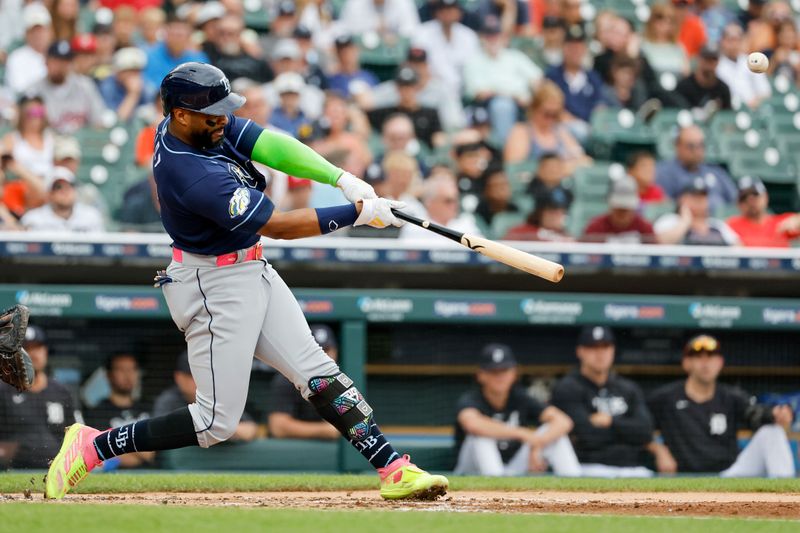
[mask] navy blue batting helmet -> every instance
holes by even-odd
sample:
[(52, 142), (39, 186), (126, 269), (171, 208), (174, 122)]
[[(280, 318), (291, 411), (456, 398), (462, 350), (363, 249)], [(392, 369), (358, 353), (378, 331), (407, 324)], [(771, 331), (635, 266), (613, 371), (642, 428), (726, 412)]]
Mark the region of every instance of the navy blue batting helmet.
[(187, 62), (176, 67), (166, 75), (161, 84), (160, 91), (165, 117), (175, 108), (182, 108), (211, 115), (226, 115), (233, 112), (245, 103), (245, 98), (239, 94), (231, 92), (230, 82), (222, 71), (213, 65), (196, 62)]

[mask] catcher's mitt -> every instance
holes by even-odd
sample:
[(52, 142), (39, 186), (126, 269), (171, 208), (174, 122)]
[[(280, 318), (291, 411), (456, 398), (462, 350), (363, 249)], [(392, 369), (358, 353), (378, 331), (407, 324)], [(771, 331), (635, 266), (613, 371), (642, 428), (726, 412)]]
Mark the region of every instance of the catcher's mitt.
[(21, 392), (29, 389), (33, 382), (34, 372), (31, 359), (22, 347), (25, 337), (29, 316), (29, 309), (21, 304), (0, 312), (0, 379), (15, 387)]

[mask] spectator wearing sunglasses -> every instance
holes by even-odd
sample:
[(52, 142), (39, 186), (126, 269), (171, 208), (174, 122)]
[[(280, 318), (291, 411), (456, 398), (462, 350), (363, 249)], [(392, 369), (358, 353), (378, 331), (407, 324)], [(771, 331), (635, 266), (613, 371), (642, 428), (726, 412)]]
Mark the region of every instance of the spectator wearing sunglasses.
[[(658, 471), (663, 474), (682, 473), (718, 473), (723, 477), (795, 477), (795, 466), (786, 432), (793, 419), (793, 413), (788, 405), (772, 406), (757, 404), (753, 398), (740, 389), (717, 381), (724, 364), (724, 359), (719, 341), (710, 335), (702, 334), (689, 340), (683, 350), (681, 364), (688, 378), (660, 387), (650, 396), (648, 404), (664, 443), (653, 441), (648, 448), (654, 454)], [(737, 430), (746, 428), (754, 431), (748, 445), (740, 452), (737, 441)]]
[(755, 177), (747, 176), (741, 178), (738, 184), (739, 191), (737, 204), (740, 214), (729, 218), (726, 223), (738, 234), (743, 246), (780, 247), (785, 248), (790, 246), (791, 240), (800, 237), (800, 213), (794, 213), (772, 214), (768, 213), (769, 196), (766, 188), (761, 180)]
[(657, 164), (656, 171), (656, 182), (672, 199), (677, 200), (681, 193), (693, 182), (695, 177), (700, 176), (705, 179), (708, 190), (709, 207), (712, 213), (716, 212), (721, 206), (733, 204), (736, 200), (737, 194), (736, 186), (726, 171), (716, 165), (712, 165), (705, 162), (705, 135), (699, 127), (692, 125), (679, 130), (675, 143), (675, 159), (662, 161)]

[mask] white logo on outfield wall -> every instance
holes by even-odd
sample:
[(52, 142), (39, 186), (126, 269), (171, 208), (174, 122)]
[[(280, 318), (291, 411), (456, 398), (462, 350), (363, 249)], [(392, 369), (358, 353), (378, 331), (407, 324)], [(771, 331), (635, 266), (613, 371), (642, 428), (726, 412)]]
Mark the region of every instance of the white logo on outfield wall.
[(711, 326), (718, 326), (727, 327), (731, 326), (733, 322), (740, 319), (742, 314), (742, 310), (740, 306), (713, 304), (704, 304), (700, 302), (694, 302), (689, 305), (688, 311), (691, 317), (698, 320), (700, 326), (704, 327)]
[(577, 318), (583, 314), (583, 304), (578, 302), (548, 301), (533, 299), (523, 299), (520, 305), (521, 309), (528, 317), (529, 322), (536, 323), (575, 323)]

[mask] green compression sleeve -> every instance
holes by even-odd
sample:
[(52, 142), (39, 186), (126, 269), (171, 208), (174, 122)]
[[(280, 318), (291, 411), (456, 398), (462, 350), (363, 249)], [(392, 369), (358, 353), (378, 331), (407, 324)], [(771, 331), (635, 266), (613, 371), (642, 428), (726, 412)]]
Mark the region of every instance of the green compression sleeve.
[(318, 182), (334, 186), (343, 171), (329, 162), (319, 154), (301, 142), (287, 135), (264, 129), (254, 144), (251, 156), (253, 160), (296, 177), (311, 179)]

